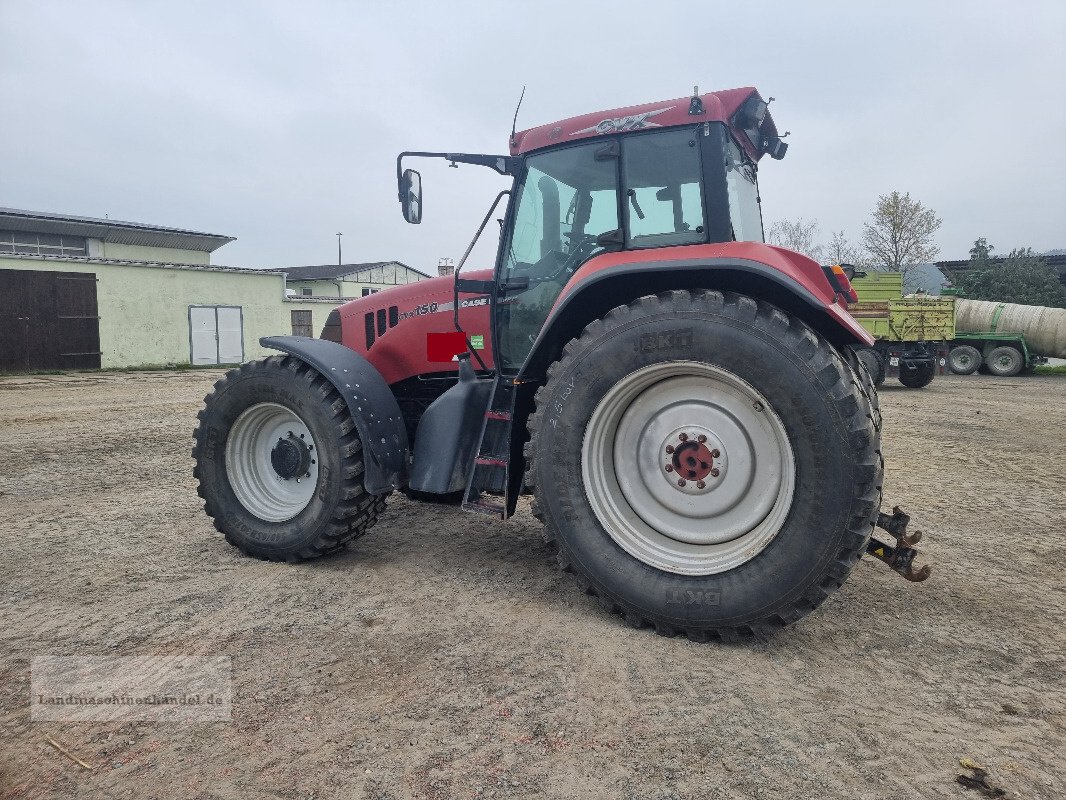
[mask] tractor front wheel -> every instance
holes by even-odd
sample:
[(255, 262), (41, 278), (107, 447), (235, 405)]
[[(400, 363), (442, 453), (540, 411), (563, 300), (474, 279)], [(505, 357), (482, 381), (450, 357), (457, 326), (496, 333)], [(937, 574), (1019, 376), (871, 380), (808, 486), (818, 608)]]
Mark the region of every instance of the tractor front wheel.
[(775, 629), (804, 616), (840, 586), (864, 550), (880, 503), (882, 468), (879, 430), (864, 381), (834, 347), (796, 318), (751, 297), (708, 291), (674, 291), (637, 300), (590, 324), (551, 367), (530, 422), (526, 482), (535, 492), (534, 512), (545, 522), (547, 538), (557, 545), (560, 564), (634, 626), (651, 625), (662, 634), (686, 633), (691, 639), (728, 638)]
[(385, 495), (369, 495), (362, 485), (363, 459), (361, 444), (346, 404), (331, 383), (310, 366), (293, 356), (276, 356), (229, 371), (206, 397), (194, 435), (195, 476), (206, 513), (229, 542), (249, 555), (276, 561), (299, 561), (338, 551), (373, 525), (385, 504)]

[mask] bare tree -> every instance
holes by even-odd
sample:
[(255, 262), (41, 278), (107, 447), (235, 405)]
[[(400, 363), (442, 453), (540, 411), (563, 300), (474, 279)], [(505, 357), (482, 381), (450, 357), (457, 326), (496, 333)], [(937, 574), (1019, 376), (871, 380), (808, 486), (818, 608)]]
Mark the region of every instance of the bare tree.
[(771, 244), (801, 253), (817, 261), (821, 258), (823, 249), (821, 245), (816, 243), (819, 232), (819, 223), (815, 220), (808, 221), (801, 219), (791, 220), (785, 219), (774, 222), (767, 231), (767, 241)]
[(824, 251), (829, 263), (836, 264), (850, 264), (857, 267), (865, 267), (869, 261), (861, 247), (851, 244), (846, 237), (845, 231), (832, 231), (830, 240)]
[(943, 223), (931, 209), (926, 209), (919, 201), (912, 199), (908, 193), (902, 195), (896, 191), (879, 197), (872, 215), (872, 221), (864, 224), (863, 245), (870, 258), (870, 267), (885, 271), (898, 271), (902, 273), (905, 285), (910, 273), (923, 262), (930, 262), (939, 254), (939, 247), (933, 243), (933, 236)]

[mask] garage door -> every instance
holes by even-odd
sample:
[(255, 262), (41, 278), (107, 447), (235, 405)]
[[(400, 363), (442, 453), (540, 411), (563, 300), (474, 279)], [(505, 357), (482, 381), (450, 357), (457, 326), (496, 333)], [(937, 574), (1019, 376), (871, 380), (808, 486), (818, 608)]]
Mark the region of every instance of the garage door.
[(77, 369), (100, 368), (101, 362), (97, 297), (97, 281), (95, 273), (81, 273), (23, 270), (0, 270), (0, 371), (22, 371), (40, 369)]
[(243, 362), (243, 320), (241, 307), (223, 306), (190, 306), (189, 311), (191, 361), (192, 365), (235, 364)]

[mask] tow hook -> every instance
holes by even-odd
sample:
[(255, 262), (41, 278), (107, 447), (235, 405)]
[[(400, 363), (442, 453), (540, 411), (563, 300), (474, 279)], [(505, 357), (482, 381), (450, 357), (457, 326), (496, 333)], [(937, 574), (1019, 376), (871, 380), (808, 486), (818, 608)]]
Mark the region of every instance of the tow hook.
[(892, 569), (911, 582), (921, 582), (929, 578), (932, 571), (928, 564), (915, 571), (913, 560), (920, 552), (913, 548), (922, 539), (922, 533), (919, 529), (909, 535), (906, 529), (911, 518), (897, 505), (889, 515), (879, 511), (876, 526), (885, 530), (896, 539), (895, 547), (886, 544), (872, 537), (866, 546), (867, 553), (884, 562)]

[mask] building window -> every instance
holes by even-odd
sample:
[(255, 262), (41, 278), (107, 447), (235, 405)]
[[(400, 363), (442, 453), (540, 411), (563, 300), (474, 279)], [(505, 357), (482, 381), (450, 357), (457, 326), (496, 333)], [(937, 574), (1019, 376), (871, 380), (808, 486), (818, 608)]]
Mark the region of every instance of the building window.
[(51, 256), (87, 256), (86, 241), (84, 237), (16, 231), (0, 231), (0, 254)]
[(309, 287), (302, 287), (300, 291), (302, 296), (311, 296), (313, 292), (313, 289)]
[(368, 288), (370, 287), (363, 287), (362, 290), (362, 296), (365, 297), (370, 295), (379, 291), (378, 289)]

